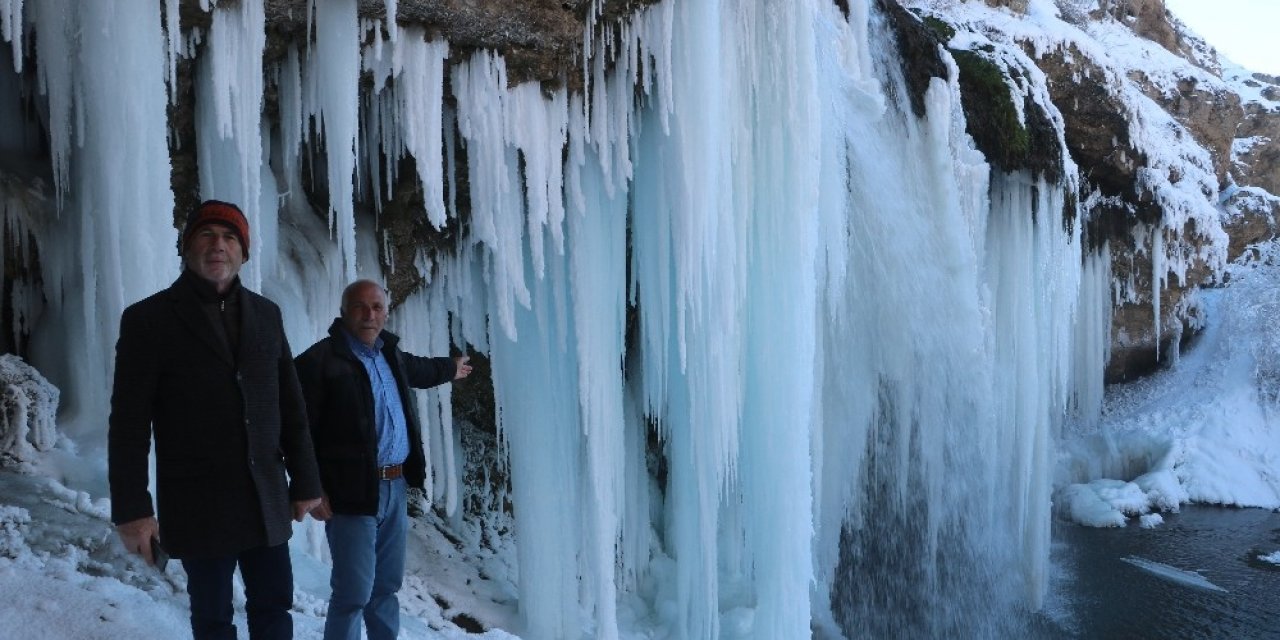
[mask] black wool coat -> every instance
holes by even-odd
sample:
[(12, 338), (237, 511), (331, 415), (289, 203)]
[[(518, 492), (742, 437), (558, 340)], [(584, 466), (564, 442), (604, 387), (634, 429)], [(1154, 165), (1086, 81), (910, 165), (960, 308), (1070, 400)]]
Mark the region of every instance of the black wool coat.
[[(171, 287), (128, 307), (122, 315), (118, 342), (108, 444), (112, 521), (118, 524), (157, 514), (162, 545), (176, 558), (227, 556), (251, 548), (286, 543), (292, 534), (292, 501), (319, 498), (320, 485), (300, 389), (278, 307), (269, 300), (238, 285), (230, 295), (240, 296), (239, 352), (234, 355), (201, 305), (196, 287), (208, 285), (186, 270)], [(153, 437), (156, 448), (156, 511), (148, 487), (148, 455)]]
[[(297, 357), (296, 364), (303, 390), (324, 491), (334, 512), (350, 515), (376, 515), (379, 492), (377, 465), (377, 437), (372, 386), (367, 371), (350, 348), (340, 319), (335, 319), (327, 336)], [(423, 489), (425, 481), (425, 458), (420, 424), (411, 388), (429, 388), (451, 381), (456, 373), (456, 363), (449, 357), (423, 358), (398, 349), (399, 336), (384, 330), (380, 335), (383, 345), (382, 350), (396, 381), (408, 428), (409, 452), (402, 471), (409, 486)]]

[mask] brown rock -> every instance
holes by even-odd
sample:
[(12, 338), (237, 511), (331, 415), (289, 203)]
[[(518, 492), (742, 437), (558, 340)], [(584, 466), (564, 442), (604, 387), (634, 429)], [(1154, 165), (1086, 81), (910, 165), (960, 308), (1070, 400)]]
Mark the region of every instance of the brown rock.
[(1028, 6), (1028, 0), (985, 0), (987, 5), (993, 7), (1005, 7), (1018, 14), (1026, 14)]
[(1236, 210), (1237, 214), (1226, 219), (1223, 225), (1229, 236), (1227, 260), (1233, 260), (1241, 255), (1248, 246), (1274, 238), (1280, 230), (1280, 200), (1257, 197), (1243, 192), (1239, 192), (1226, 202)]

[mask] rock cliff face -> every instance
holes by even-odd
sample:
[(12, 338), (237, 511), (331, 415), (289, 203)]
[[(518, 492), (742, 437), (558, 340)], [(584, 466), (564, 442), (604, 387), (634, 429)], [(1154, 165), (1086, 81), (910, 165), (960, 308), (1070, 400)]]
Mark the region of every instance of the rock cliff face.
[[(1229, 196), (1224, 201), (1222, 224), (1229, 238), (1226, 255), (1229, 261), (1240, 255), (1248, 245), (1274, 236), (1278, 210), (1274, 198), (1231, 196), (1237, 186), (1254, 186), (1276, 194), (1275, 163), (1280, 122), (1275, 114), (1276, 104), (1269, 106), (1241, 97), (1240, 86), (1224, 81), (1223, 65), (1212, 49), (1173, 17), (1161, 0), (1114, 0), (1103, 5), (1092, 17), (1099, 20), (1108, 17), (1130, 26), (1136, 36), (1147, 39), (1187, 62), (1187, 68), (1168, 75), (1139, 68), (1129, 70), (1127, 77), (1149, 98), (1165, 110), (1209, 153), (1220, 193)], [(1153, 311), (1149, 296), (1119, 305), (1114, 322), (1113, 360), (1109, 369), (1110, 379), (1123, 379), (1154, 364), (1152, 346), (1160, 346), (1165, 354), (1179, 337), (1186, 338), (1204, 321), (1189, 294), (1196, 288), (1214, 283), (1215, 272), (1202, 263), (1193, 266), (1182, 281), (1174, 281), (1161, 294), (1161, 333), (1157, 337), (1150, 328)], [(1140, 290), (1150, 290), (1150, 255), (1133, 255), (1131, 246), (1115, 255), (1117, 267), (1129, 266), (1138, 278)], [(1265, 76), (1254, 79), (1260, 94), (1277, 89)], [(1192, 244), (1208, 240), (1187, 229)], [(1117, 268), (1117, 280), (1129, 275)], [(1240, 140), (1253, 140), (1241, 146)]]
[[(1057, 0), (1060, 16), (1087, 37), (1064, 29), (1057, 33), (1032, 17), (1024, 0), (985, 0), (994, 11), (985, 13), (947, 2), (907, 2), (926, 15), (982, 39), (1018, 43), (1045, 75), (1053, 106), (1062, 114), (1066, 147), (1079, 170), (1080, 197), (1090, 245), (1109, 245), (1116, 288), (1109, 381), (1125, 380), (1150, 370), (1204, 322), (1195, 294), (1197, 288), (1215, 283), (1223, 259), (1234, 259), (1250, 244), (1272, 237), (1277, 229), (1280, 145), (1280, 89), (1273, 78), (1256, 74), (1242, 78), (1225, 69), (1213, 50), (1176, 20), (1161, 0)], [(1178, 265), (1167, 273), (1154, 271), (1155, 260)], [(1177, 124), (1161, 125), (1153, 106)], [(982, 149), (999, 168), (999, 156)], [(1184, 216), (1188, 209), (1198, 209), (1202, 215)], [(970, 51), (981, 54), (981, 46), (969, 46)], [(1163, 286), (1153, 286), (1153, 278), (1161, 278)], [(1160, 129), (1174, 132), (1161, 139)]]
[(1255, 188), (1236, 190), (1228, 194), (1226, 204), (1240, 213), (1228, 220), (1226, 226), (1231, 238), (1230, 255), (1235, 256), (1243, 252), (1248, 245), (1275, 236), (1280, 230), (1280, 199), (1275, 198), (1280, 192), (1280, 78), (1263, 74), (1249, 74), (1240, 80), (1244, 88), (1257, 92), (1257, 99), (1243, 104), (1244, 115), (1236, 130), (1236, 137), (1232, 149), (1229, 175), (1233, 184)]
[[(589, 19), (600, 25), (615, 24), (635, 10), (658, 0), (625, 0), (605, 2), (598, 16), (592, 16), (592, 0), (523, 0), (507, 2), (477, 2), (473, 0), (398, 0), (396, 4), (397, 21), (402, 24), (423, 25), (432, 33), (449, 41), (456, 59), (477, 50), (488, 49), (500, 52), (507, 62), (509, 77), (513, 83), (532, 80), (573, 84), (580, 79), (580, 57), (583, 33)], [(310, 0), (265, 0), (268, 36), (268, 61), (272, 60), (272, 51), (279, 56), (288, 42), (306, 40)], [(181, 23), (184, 30), (208, 27), (210, 15), (201, 9), (201, 0), (181, 0)], [(384, 0), (358, 0), (359, 15), (365, 19), (385, 21), (387, 4)], [(233, 5), (237, 0), (222, 0), (221, 5)]]

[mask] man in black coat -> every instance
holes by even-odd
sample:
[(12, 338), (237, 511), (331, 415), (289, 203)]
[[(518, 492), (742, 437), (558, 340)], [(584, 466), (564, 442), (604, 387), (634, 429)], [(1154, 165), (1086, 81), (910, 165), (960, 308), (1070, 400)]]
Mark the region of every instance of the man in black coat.
[(341, 317), (333, 322), (328, 335), (299, 356), (296, 363), (304, 393), (325, 497), (313, 515), (325, 523), (333, 566), (331, 577), (332, 593), (325, 622), (324, 640), (359, 640), (362, 618), (369, 640), (395, 639), (399, 629), (398, 591), (403, 579), (408, 525), (406, 487), (424, 488), (426, 468), (421, 429), (410, 388), (427, 388), (466, 377), (471, 370), (466, 357), (423, 358), (399, 350), (397, 336), (384, 330), (389, 306), (387, 292), (375, 282), (360, 279), (342, 292)]
[[(112, 519), (126, 548), (154, 564), (158, 541), (169, 554), (181, 560), (188, 577), (193, 636), (197, 639), (237, 637), (232, 621), (232, 575), (238, 564), (244, 580), (249, 631), (252, 639), (291, 639), (293, 582), (288, 546), (293, 524), (320, 503), (321, 489), (300, 389), (277, 305), (240, 285), (238, 273), (249, 252), (249, 224), (237, 206), (208, 200), (189, 216), (180, 244), (185, 269), (171, 287), (128, 307), (122, 314), (117, 351), (108, 443)], [(156, 509), (148, 488), (148, 455), (153, 437), (156, 448)]]

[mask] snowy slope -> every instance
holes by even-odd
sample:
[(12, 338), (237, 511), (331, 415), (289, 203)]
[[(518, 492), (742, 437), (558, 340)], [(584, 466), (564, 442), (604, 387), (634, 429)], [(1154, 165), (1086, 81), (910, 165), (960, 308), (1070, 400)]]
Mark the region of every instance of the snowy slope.
[(1123, 526), (1131, 516), (1162, 510), (1174, 510), (1188, 502), (1280, 509), (1280, 378), (1280, 246), (1275, 240), (1252, 251), (1228, 268), (1229, 285), (1206, 293), (1209, 321), (1204, 331), (1172, 367), (1146, 379), (1109, 388), (1099, 427), (1067, 435), (1060, 450), (1056, 502), (1059, 513), (1080, 523), (1095, 526)]

